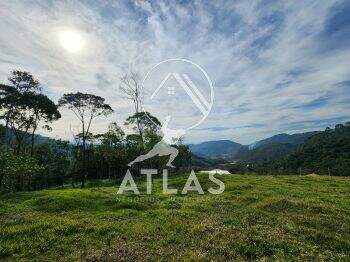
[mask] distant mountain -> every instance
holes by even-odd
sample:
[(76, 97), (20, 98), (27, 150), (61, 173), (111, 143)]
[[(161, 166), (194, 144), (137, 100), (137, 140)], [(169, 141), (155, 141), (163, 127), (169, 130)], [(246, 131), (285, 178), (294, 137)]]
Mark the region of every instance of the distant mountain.
[[(39, 135), (35, 135), (34, 140), (35, 138), (35, 143), (36, 145), (40, 145), (45, 143), (49, 141), (50, 139), (50, 138), (45, 136)], [(7, 128), (7, 135), (6, 140), (10, 140), (12, 137), (14, 140), (14, 135), (10, 128)], [(27, 142), (29, 142), (31, 138), (29, 133), (26, 137), (26, 140), (25, 138), (24, 143)], [(0, 124), (1, 133), (4, 134), (5, 130), (5, 128), (4, 126)]]
[(297, 144), (272, 142), (272, 143), (262, 145), (253, 149), (249, 149), (246, 147), (240, 150), (235, 156), (234, 160), (247, 163), (267, 163), (281, 158), (286, 156), (290, 153), (297, 149), (299, 145)]
[(277, 168), (282, 169), (286, 172), (307, 174), (310, 173), (316, 173), (322, 175), (327, 175), (350, 176), (350, 123), (346, 123), (346, 125), (340, 124), (336, 125), (334, 129), (327, 128), (324, 132), (319, 132), (311, 137), (301, 146), (294, 152), (290, 154), (278, 163)]
[(236, 154), (235, 159), (237, 161), (242, 161), (248, 163), (266, 163), (280, 159), (295, 151), (299, 147), (306, 141), (311, 137), (320, 132), (314, 131), (316, 132), (310, 132), (294, 134), (290, 135), (285, 133), (272, 136), (272, 137), (261, 140), (254, 143), (245, 148), (242, 149)]
[(249, 149), (252, 150), (260, 147), (266, 145), (279, 143), (297, 145), (303, 144), (306, 140), (307, 139), (313, 135), (319, 133), (318, 131), (314, 131), (312, 132), (300, 133), (291, 135), (284, 133), (276, 135), (273, 136), (259, 141), (249, 145)]
[(297, 149), (301, 145), (310, 137), (320, 132), (314, 131), (316, 132), (310, 132), (294, 134), (291, 135), (283, 133), (261, 140), (247, 146), (228, 140), (223, 140), (203, 142), (199, 144), (190, 144), (189, 147), (192, 153), (199, 157), (213, 159), (239, 160), (241, 161), (253, 163), (263, 163), (275, 160), (285, 156)]
[(228, 140), (220, 140), (218, 141), (211, 141), (205, 142), (198, 144), (190, 144), (189, 147), (192, 153), (198, 156), (208, 158), (223, 158), (225, 159), (234, 157), (240, 149), (244, 148), (244, 146), (238, 143)]

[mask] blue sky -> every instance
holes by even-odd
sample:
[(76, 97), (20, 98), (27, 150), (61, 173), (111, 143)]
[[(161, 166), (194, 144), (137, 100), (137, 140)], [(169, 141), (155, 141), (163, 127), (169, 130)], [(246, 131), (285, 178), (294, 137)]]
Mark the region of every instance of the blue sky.
[[(186, 136), (186, 141), (191, 142), (219, 139), (229, 139), (246, 144), (281, 132), (294, 133), (321, 129), (350, 119), (350, 2), (345, 0), (283, 1), (112, 1), (106, 0), (94, 1), (34, 1), (0, 0), (0, 80), (4, 83), (11, 69), (28, 70), (39, 78), (47, 95), (56, 102), (63, 93), (79, 91), (93, 93), (105, 97), (117, 112), (107, 119), (100, 119), (95, 122), (94, 132), (103, 132), (108, 123), (115, 120), (120, 124), (133, 112), (129, 102), (123, 99), (118, 88), (120, 76), (131, 70), (145, 75), (149, 69), (160, 61), (171, 58), (185, 58), (199, 64), (208, 74), (214, 83), (215, 97), (213, 109), (207, 120)], [(54, 124), (54, 131), (45, 135), (69, 139), (79, 127), (72, 114), (63, 110), (63, 119)], [(84, 39), (84, 48), (80, 53), (71, 54), (60, 45), (58, 35), (61, 30), (74, 30)]]

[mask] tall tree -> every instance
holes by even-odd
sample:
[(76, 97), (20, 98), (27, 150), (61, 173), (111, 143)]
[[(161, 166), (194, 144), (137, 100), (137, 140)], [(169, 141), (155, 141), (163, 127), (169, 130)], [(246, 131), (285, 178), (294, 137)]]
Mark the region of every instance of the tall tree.
[(10, 128), (12, 133), (15, 138), (15, 143), (12, 145), (16, 154), (19, 154), (21, 151), (23, 142), (25, 138), (28, 134), (28, 131), (32, 125), (33, 115), (31, 110), (35, 93), (28, 92), (20, 93), (15, 87), (9, 86), (1, 86), (3, 93), (0, 101), (0, 105), (3, 110), (3, 114), (1, 116), (2, 119), (5, 119), (6, 127)]
[[(33, 153), (35, 133), (41, 121), (44, 122), (44, 128), (49, 128), (49, 123), (60, 118), (61, 117), (56, 105), (46, 96), (41, 93), (41, 89), (39, 81), (33, 77), (30, 73), (16, 70), (18, 71), (12, 71), (8, 79), (11, 85), (0, 85), (0, 106), (2, 110), (1, 118), (5, 120), (6, 131), (9, 126), (16, 140), (15, 146), (15, 153), (19, 154), (21, 150), (22, 144), (28, 134), (30, 129), (32, 138), (31, 143), (31, 151)], [(8, 137), (6, 133), (4, 137)]]
[(51, 131), (51, 127), (48, 125), (62, 117), (58, 110), (58, 106), (46, 96), (42, 94), (37, 94), (35, 95), (34, 95), (31, 101), (31, 105), (30, 106), (33, 113), (32, 112), (31, 134), (31, 154), (33, 154), (35, 138), (35, 134), (39, 125), (42, 122), (44, 125), (41, 127)]
[(139, 118), (142, 107), (141, 83), (141, 79), (138, 73), (132, 72), (130, 73), (125, 75), (121, 77), (119, 87), (122, 92), (123, 93), (125, 98), (132, 101), (134, 107), (135, 117), (135, 121), (136, 127), (141, 139), (142, 143), (144, 142), (144, 131), (142, 128), (141, 119)]
[(114, 110), (109, 105), (105, 103), (105, 99), (99, 96), (91, 94), (79, 93), (74, 93), (64, 94), (62, 98), (59, 101), (59, 106), (63, 106), (67, 108), (72, 111), (79, 120), (81, 124), (82, 143), (83, 155), (83, 173), (81, 176), (81, 187), (84, 188), (85, 184), (85, 180), (87, 175), (86, 164), (86, 140), (88, 136), (91, 126), (93, 119), (94, 119), (100, 116), (107, 116), (111, 114)]
[(0, 114), (0, 119), (6, 120), (5, 121), (5, 128), (3, 133), (3, 137), (5, 144), (6, 147), (8, 147), (9, 142), (7, 141), (8, 137), (8, 133), (9, 121), (10, 113), (12, 109), (15, 105), (16, 99), (14, 99), (14, 95), (18, 93), (15, 88), (15, 87), (7, 85), (1, 84), (0, 85)]
[(8, 137), (8, 133), (7, 133), (10, 122), (10, 117), (13, 117), (17, 114), (13, 114), (13, 110), (17, 108), (19, 102), (17, 97), (23, 94), (29, 92), (35, 93), (36, 92), (41, 91), (40, 82), (32, 75), (28, 72), (17, 70), (12, 70), (8, 79), (11, 85), (5, 85), (1, 84), (0, 87), (1, 105), (2, 113), (1, 118), (5, 120), (5, 137)]

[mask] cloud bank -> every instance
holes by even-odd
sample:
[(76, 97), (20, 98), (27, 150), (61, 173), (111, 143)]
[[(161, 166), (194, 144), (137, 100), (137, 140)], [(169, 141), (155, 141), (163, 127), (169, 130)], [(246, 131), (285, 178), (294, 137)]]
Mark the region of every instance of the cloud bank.
[[(212, 79), (215, 90), (214, 106), (209, 117), (186, 137), (186, 141), (193, 142), (216, 139), (230, 139), (243, 143), (251, 143), (259, 139), (282, 132), (293, 133), (321, 129), (350, 119), (350, 17), (350, 4), (347, 0), (287, 1), (74, 1), (15, 1), (0, 0), (0, 80), (6, 82), (7, 75), (13, 69), (28, 70), (39, 78), (47, 95), (56, 101), (66, 92), (90, 92), (104, 97), (115, 110), (115, 114), (107, 119), (100, 119), (95, 122), (95, 132), (103, 132), (110, 121), (117, 121), (120, 125), (132, 111), (131, 103), (123, 99), (118, 87), (120, 77), (125, 73), (133, 70), (145, 75), (149, 69), (160, 61), (171, 58), (185, 58), (199, 64)], [(72, 54), (63, 49), (58, 38), (59, 32), (69, 29), (77, 31), (85, 41), (84, 50), (80, 53)], [(46, 135), (71, 139), (73, 133), (78, 127), (72, 114), (63, 110), (63, 119), (54, 124), (54, 131)]]

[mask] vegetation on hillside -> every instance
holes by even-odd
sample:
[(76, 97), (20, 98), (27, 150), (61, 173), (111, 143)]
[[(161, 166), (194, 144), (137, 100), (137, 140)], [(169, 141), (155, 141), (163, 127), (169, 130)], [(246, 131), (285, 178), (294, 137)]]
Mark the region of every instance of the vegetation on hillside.
[(295, 152), (294, 152), (278, 163), (278, 167), (281, 167), (288, 172), (299, 172), (316, 173), (322, 175), (350, 176), (350, 125), (348, 122), (346, 125), (340, 124), (336, 125), (335, 129), (328, 128), (323, 132), (313, 135)]
[(339, 176), (350, 176), (350, 123), (344, 124), (337, 124), (334, 129), (328, 128), (324, 131), (315, 133), (308, 138), (304, 143), (298, 146), (290, 144), (273, 143), (267, 145), (263, 145), (250, 151), (242, 151), (238, 162), (229, 166), (232, 172), (268, 174), (294, 174), (303, 175), (311, 173), (315, 173), (320, 175)]
[(250, 164), (258, 163), (258, 164), (271, 162), (279, 159), (286, 156), (298, 147), (298, 144), (273, 142), (271, 143), (262, 145), (253, 149), (245, 148), (241, 149), (237, 154), (235, 158), (236, 161), (241, 161)]

